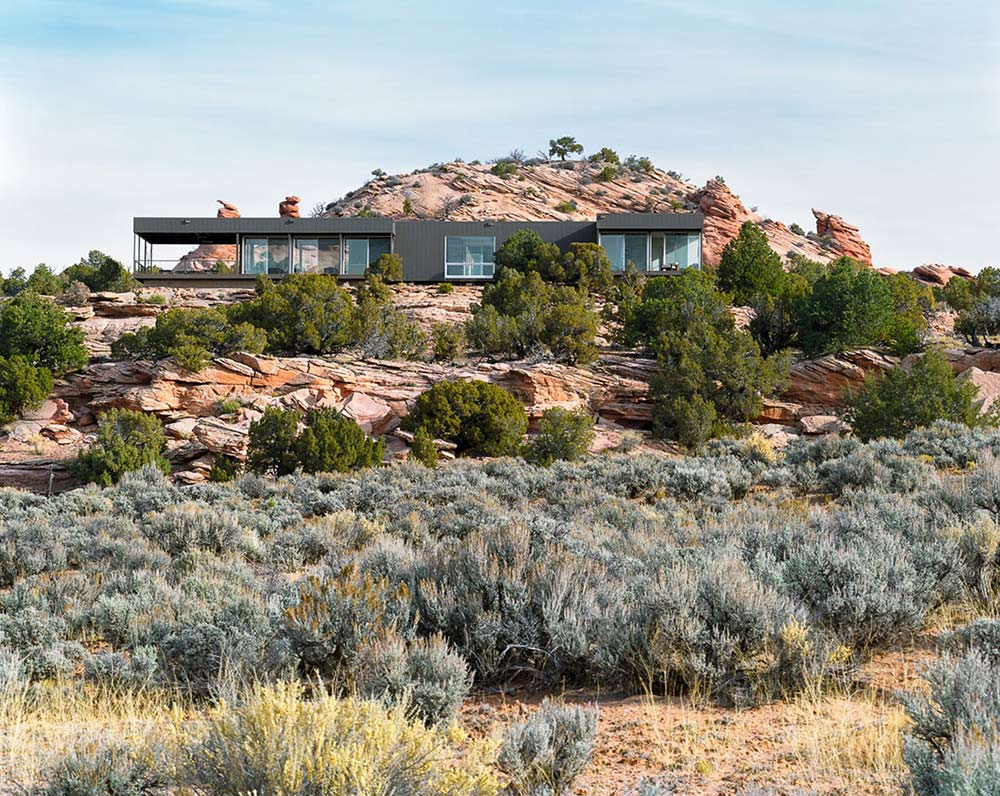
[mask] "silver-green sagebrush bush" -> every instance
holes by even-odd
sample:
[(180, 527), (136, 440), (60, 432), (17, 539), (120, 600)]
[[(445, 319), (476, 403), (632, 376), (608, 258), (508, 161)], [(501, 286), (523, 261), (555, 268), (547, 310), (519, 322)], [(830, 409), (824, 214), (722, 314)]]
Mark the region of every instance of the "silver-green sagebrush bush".
[(598, 713), (596, 708), (564, 705), (547, 700), (526, 720), (508, 727), (498, 758), (499, 766), (510, 778), (512, 791), (525, 795), (548, 792), (556, 796), (566, 794), (591, 759), (597, 729)]
[[(98, 682), (140, 683), (210, 694), (230, 678), (265, 681), (296, 675), (392, 698), (407, 692), (410, 709), (430, 723), (447, 719), (467, 685), (466, 671), (485, 687), (528, 675), (542, 688), (564, 683), (619, 688), (633, 693), (697, 691), (740, 704), (787, 695), (828, 678), (844, 677), (864, 658), (920, 633), (935, 610), (951, 604), (995, 605), (1000, 589), (1000, 535), (993, 520), (1000, 512), (1000, 433), (940, 424), (893, 443), (833, 439), (796, 444), (783, 457), (758, 438), (709, 443), (701, 455), (679, 459), (648, 454), (592, 457), (537, 467), (513, 457), (486, 462), (458, 461), (436, 471), (414, 462), (344, 473), (293, 474), (277, 479), (251, 474), (231, 483), (183, 487), (170, 483), (154, 465), (123, 476), (111, 487), (90, 486), (50, 498), (0, 488), (0, 648), (23, 668), (24, 679), (82, 675)], [(446, 425), (449, 409), (475, 410), (465, 395), (449, 395), (427, 408), (428, 423)], [(506, 440), (520, 445), (522, 425)]]

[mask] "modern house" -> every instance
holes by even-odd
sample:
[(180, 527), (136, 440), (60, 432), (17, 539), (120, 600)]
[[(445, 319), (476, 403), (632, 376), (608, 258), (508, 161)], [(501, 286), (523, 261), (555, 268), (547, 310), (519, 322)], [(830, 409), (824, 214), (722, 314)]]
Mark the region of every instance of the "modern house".
[[(134, 273), (145, 285), (162, 286), (192, 283), (215, 286), (248, 283), (263, 273), (276, 278), (292, 273), (326, 273), (348, 278), (360, 278), (382, 253), (393, 252), (401, 256), (406, 282), (475, 282), (494, 277), (494, 252), (512, 233), (529, 228), (564, 251), (573, 243), (598, 243), (605, 248), (615, 271), (624, 272), (627, 264), (643, 271), (668, 273), (701, 265), (701, 213), (627, 213), (599, 215), (595, 221), (462, 221), (400, 220), (386, 217), (272, 218), (134, 218)], [(229, 254), (215, 271), (164, 270), (153, 254), (156, 245), (220, 246)]]

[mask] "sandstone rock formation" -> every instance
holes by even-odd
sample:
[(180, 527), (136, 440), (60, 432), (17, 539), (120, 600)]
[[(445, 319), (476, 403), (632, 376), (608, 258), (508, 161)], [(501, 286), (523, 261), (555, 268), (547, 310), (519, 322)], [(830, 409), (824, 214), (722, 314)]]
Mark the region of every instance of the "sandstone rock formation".
[(297, 196), (286, 196), (284, 200), (279, 203), (279, 217), (300, 218), (298, 205), (301, 199)]
[(240, 218), (240, 212), (236, 206), (222, 200), (217, 200), (220, 206), (217, 212), (217, 218)]
[(816, 220), (816, 232), (820, 239), (827, 241), (831, 249), (839, 256), (846, 256), (865, 263), (871, 266), (872, 262), (870, 247), (860, 235), (859, 229), (845, 222), (841, 217), (813, 209), (811, 210)]
[[(621, 168), (613, 179), (603, 179), (602, 165), (580, 160), (562, 163), (548, 162), (519, 165), (515, 176), (505, 179), (492, 173), (488, 164), (449, 162), (406, 174), (378, 177), (327, 207), (326, 216), (355, 216), (363, 212), (385, 217), (466, 220), (591, 220), (601, 213), (702, 211), (705, 215), (703, 258), (707, 264), (716, 265), (724, 244), (738, 233), (741, 224), (749, 219), (761, 227), (775, 251), (785, 258), (792, 250), (817, 261), (830, 261), (838, 255), (803, 235), (797, 235), (782, 223), (749, 212), (722, 180), (711, 180), (701, 189), (674, 172)], [(569, 203), (576, 209), (568, 213), (555, 207)]]
[(953, 278), (973, 279), (974, 275), (964, 268), (934, 264), (924, 264), (913, 269), (912, 274), (918, 281), (934, 286), (944, 286)]
[(753, 216), (744, 206), (737, 195), (733, 194), (725, 183), (717, 179), (708, 180), (704, 187), (690, 194), (690, 198), (704, 215), (704, 223), (702, 245), (702, 255), (704, 263), (710, 265), (718, 265), (724, 245), (738, 235), (740, 228), (745, 221), (753, 220)]

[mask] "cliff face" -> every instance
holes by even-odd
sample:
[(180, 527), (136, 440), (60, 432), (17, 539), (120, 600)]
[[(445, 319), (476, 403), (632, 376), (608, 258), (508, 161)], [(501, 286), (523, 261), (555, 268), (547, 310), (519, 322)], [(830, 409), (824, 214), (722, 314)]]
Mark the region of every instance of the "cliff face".
[[(621, 168), (608, 179), (602, 172), (606, 165), (581, 161), (568, 161), (519, 166), (514, 173), (504, 177), (491, 173), (491, 165), (450, 162), (407, 174), (379, 176), (326, 207), (325, 216), (355, 216), (363, 213), (396, 218), (467, 220), (592, 220), (599, 213), (652, 212), (690, 212), (699, 210), (704, 213), (703, 258), (707, 265), (717, 265), (724, 245), (738, 234), (740, 226), (748, 220), (762, 227), (775, 251), (786, 258), (792, 251), (825, 263), (845, 253), (868, 247), (858, 236), (852, 245), (837, 246), (841, 239), (825, 230), (814, 235), (796, 234), (780, 222), (762, 217), (746, 208), (739, 197), (720, 179), (710, 180), (701, 189), (675, 172)], [(844, 230), (857, 230), (836, 217), (824, 214), (824, 218), (837, 220)], [(870, 251), (863, 259), (871, 263)]]

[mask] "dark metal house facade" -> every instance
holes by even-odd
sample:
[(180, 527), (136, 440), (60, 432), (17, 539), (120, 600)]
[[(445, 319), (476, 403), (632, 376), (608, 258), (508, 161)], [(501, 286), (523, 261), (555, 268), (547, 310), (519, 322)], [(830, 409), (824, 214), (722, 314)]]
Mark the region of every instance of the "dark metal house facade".
[[(360, 278), (383, 253), (394, 252), (402, 259), (406, 282), (475, 282), (493, 279), (495, 250), (517, 230), (532, 229), (546, 242), (556, 244), (564, 251), (573, 243), (598, 243), (605, 248), (616, 272), (633, 266), (642, 271), (669, 273), (701, 265), (701, 235), (703, 220), (701, 213), (633, 213), (600, 215), (595, 221), (446, 221), (402, 220), (380, 217), (316, 218), (134, 218), (134, 273), (139, 280), (151, 287), (196, 282), (207, 286), (247, 283), (264, 274), (276, 278), (292, 273), (325, 273), (347, 278)], [(155, 257), (156, 245), (197, 247), (204, 244), (233, 245), (236, 256), (214, 271), (165, 271)]]

